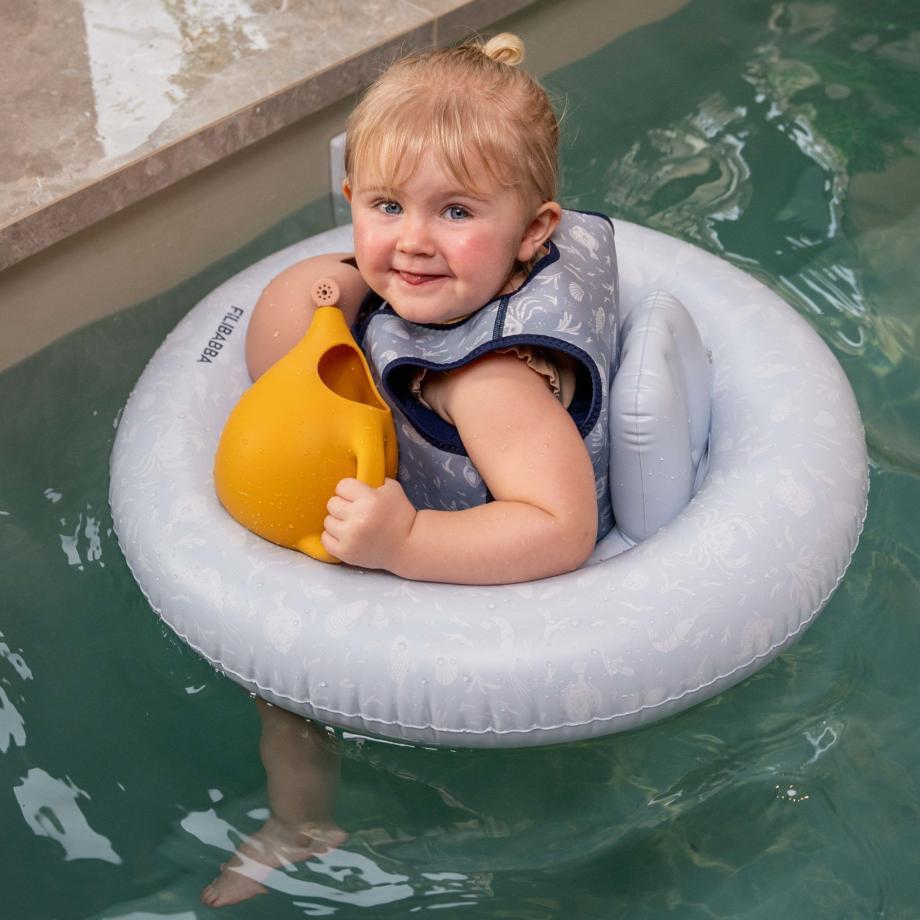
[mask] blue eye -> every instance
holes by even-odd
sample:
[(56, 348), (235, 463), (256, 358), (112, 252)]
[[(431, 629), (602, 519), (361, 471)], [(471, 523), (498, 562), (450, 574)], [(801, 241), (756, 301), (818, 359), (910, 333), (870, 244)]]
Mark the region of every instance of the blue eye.
[(383, 213), (389, 215), (397, 215), (402, 213), (402, 208), (396, 201), (382, 201), (375, 206)]
[(446, 214), (450, 220), (463, 220), (470, 217), (470, 212), (465, 208), (461, 206), (451, 206), (446, 209)]

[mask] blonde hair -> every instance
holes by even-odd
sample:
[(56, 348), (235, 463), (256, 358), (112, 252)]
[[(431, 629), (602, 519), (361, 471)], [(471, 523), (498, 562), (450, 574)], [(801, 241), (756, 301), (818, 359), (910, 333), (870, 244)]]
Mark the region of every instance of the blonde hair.
[(390, 187), (413, 173), (424, 153), (433, 152), (456, 181), (474, 193), (482, 191), (476, 178), (481, 168), (500, 186), (516, 190), (523, 199), (534, 206), (557, 198), (559, 125), (546, 91), (533, 77), (516, 67), (524, 58), (524, 45), (517, 36), (504, 32), (484, 43), (476, 42), (414, 54), (391, 65), (369, 89), (348, 119), (345, 157), (347, 176)]

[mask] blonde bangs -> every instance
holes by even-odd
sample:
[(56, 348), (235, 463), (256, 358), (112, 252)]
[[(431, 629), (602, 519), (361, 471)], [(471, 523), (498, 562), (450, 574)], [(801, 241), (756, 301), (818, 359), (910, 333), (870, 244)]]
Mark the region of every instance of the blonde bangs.
[[(350, 124), (346, 147), (346, 171), (351, 183), (359, 176), (362, 183), (392, 189), (411, 177), (426, 153), (432, 154), (459, 185), (474, 194), (483, 195), (496, 186), (514, 188), (521, 184), (520, 171), (512, 168), (514, 157), (508, 145), (500, 142), (501, 133), (483, 118), (484, 110), (468, 100), (442, 94), (432, 94), (426, 99), (420, 99), (416, 93), (407, 104), (387, 109), (385, 118), (367, 116), (354, 129)], [(481, 181), (485, 170), (488, 186)]]
[(349, 181), (382, 188), (395, 188), (414, 174), (424, 154), (433, 154), (448, 174), (470, 193), (484, 197), (497, 187), (516, 190), (529, 204), (556, 199), (558, 123), (544, 90), (530, 77), (510, 66), (489, 59), (478, 47), (464, 46), (415, 56), (396, 63), (368, 91), (349, 117), (346, 144), (346, 171)]

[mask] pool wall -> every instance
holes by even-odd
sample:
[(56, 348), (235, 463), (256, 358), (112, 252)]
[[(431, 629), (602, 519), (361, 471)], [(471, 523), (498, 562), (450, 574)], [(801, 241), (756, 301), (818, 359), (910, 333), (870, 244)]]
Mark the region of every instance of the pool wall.
[[(240, 247), (291, 214), (313, 203), (320, 220), (326, 208), (331, 226), (329, 139), (341, 132), (357, 92), (386, 61), (412, 48), (452, 42), (477, 29), (490, 34), (507, 29), (521, 35), (527, 46), (529, 69), (539, 76), (593, 52), (624, 33), (664, 17), (682, 7), (687, 0), (617, 0), (544, 0), (534, 3), (514, 2), (428, 3), (441, 9), (403, 35), (369, 37), (366, 49), (344, 62), (351, 67), (348, 79), (328, 82), (314, 112), (281, 125), (260, 140), (222, 138), (225, 154), (204, 153), (202, 147), (217, 128), (213, 117), (179, 139), (169, 140), (130, 163), (75, 188), (40, 209), (0, 213), (0, 281), (0, 371), (77, 328), (163, 292)], [(162, 172), (167, 166), (175, 172), (178, 158), (185, 176), (163, 186)], [(125, 206), (113, 206), (111, 186), (119, 179), (133, 188), (118, 192)], [(277, 92), (270, 100), (253, 100), (251, 113), (278, 98)], [(230, 127), (237, 111), (217, 120)], [(312, 78), (305, 72), (303, 86)]]

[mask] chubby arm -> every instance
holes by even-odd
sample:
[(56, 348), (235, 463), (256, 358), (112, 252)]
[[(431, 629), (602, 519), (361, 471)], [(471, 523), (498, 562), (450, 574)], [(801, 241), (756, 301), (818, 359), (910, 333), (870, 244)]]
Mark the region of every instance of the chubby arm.
[(462, 369), (437, 379), (437, 399), (457, 428), (466, 449), (496, 500), (458, 513), (413, 509), (398, 483), (390, 479), (378, 490), (351, 479), (342, 481), (330, 503), (323, 543), (327, 550), (347, 562), (368, 567), (384, 568), (408, 579), (473, 584), (496, 584), (530, 580), (574, 570), (588, 558), (595, 543), (597, 514), (594, 477), (589, 455), (572, 419), (547, 387), (545, 380), (513, 354), (486, 355)]
[(300, 341), (310, 324), (315, 307), (311, 299), (311, 291), (315, 282), (324, 277), (333, 279), (338, 283), (341, 294), (340, 306), (350, 327), (355, 322), (363, 299), (369, 289), (355, 266), (350, 253), (330, 253), (308, 258), (292, 265), (273, 278), (263, 291), (256, 304), (248, 326), (246, 345), (246, 360), (251, 379), (255, 380)]

